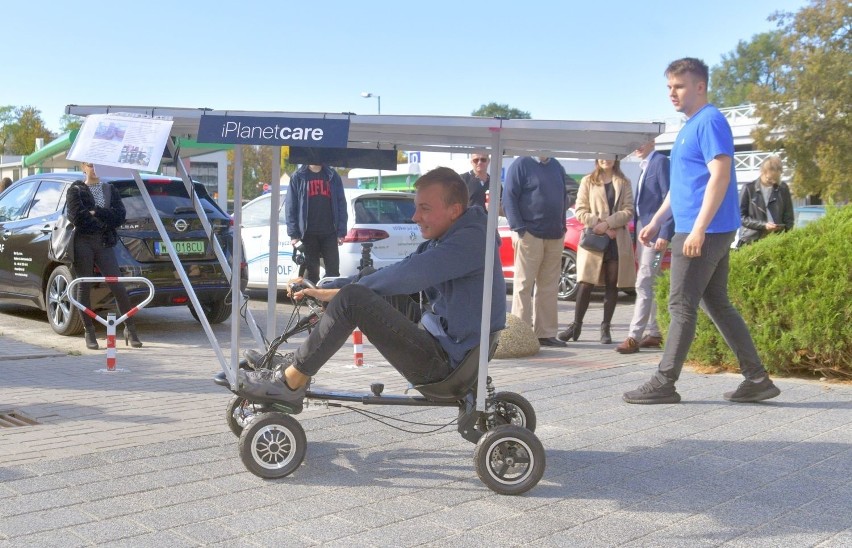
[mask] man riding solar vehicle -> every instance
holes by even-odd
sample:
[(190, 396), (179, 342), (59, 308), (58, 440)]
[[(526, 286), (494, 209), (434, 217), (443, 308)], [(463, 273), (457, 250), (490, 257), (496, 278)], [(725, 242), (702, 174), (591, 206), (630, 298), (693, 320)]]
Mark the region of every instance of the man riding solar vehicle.
[[(240, 453), (249, 470), (263, 478), (283, 477), (298, 467), (304, 455), (305, 433), (291, 415), (302, 412), (304, 399), (381, 405), (458, 406), (457, 429), (464, 438), (477, 444), (475, 459), (478, 476), (493, 490), (505, 494), (519, 494), (533, 487), (543, 475), (545, 453), (535, 434), (535, 413), (526, 398), (511, 392), (495, 392), (489, 377), (486, 384), (485, 412), (475, 410), (485, 266), (486, 237), (498, 238), (496, 233), (488, 235), (486, 210), (478, 206), (468, 207), (468, 190), (460, 175), (448, 168), (436, 168), (417, 179), (414, 218), (426, 240), (404, 260), (375, 271), (363, 270), (355, 277), (330, 279), (318, 288), (306, 281), (292, 295), (296, 301), (319, 301), (327, 303), (324, 310), (307, 318), (314, 327), (294, 353), (277, 354), (278, 343), (297, 330), (289, 329), (263, 352), (248, 350), (237, 374), (235, 388), (221, 374), (215, 381), (237, 393), (227, 413), (230, 427), (240, 438)], [(422, 396), (382, 395), (383, 385), (374, 382), (369, 393), (334, 392), (310, 387), (310, 380), (343, 345), (357, 326), (393, 367), (407, 379)], [(498, 256), (495, 252), (491, 272), (494, 296), (490, 309), (488, 358), (496, 347), (496, 335), (506, 326), (505, 285)], [(419, 322), (414, 322), (403, 305), (411, 294), (420, 294)]]

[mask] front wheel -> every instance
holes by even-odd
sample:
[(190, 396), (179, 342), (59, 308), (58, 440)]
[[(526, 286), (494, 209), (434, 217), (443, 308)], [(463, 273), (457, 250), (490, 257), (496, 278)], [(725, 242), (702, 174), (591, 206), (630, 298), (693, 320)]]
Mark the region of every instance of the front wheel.
[(242, 462), (249, 471), (257, 476), (267, 479), (281, 478), (290, 474), (300, 466), (305, 456), (307, 443), (305, 433), (298, 421), (290, 415), (274, 412), (276, 413), (265, 413), (251, 420), (243, 430), (239, 442), (239, 451)]
[(562, 257), (562, 267), (559, 280), (557, 295), (559, 300), (575, 300), (578, 291), (577, 276), (577, 264), (576, 253), (569, 249), (564, 249)]
[(501, 425), (487, 432), (478, 440), (474, 453), (474, 461), (478, 477), (488, 488), (497, 493), (507, 495), (519, 495), (532, 489), (542, 478), (545, 468), (545, 453), (542, 444), (533, 432), (516, 425)]
[(231, 431), (235, 436), (239, 437), (244, 429), (250, 421), (263, 411), (263, 406), (251, 402), (237, 395), (234, 395), (227, 406), (225, 415), (226, 423)]
[(519, 394), (512, 392), (497, 392), (493, 399), (494, 413), (493, 417), (497, 425), (510, 424), (522, 427), (534, 433), (536, 426), (536, 415), (534, 409), (529, 401)]
[(69, 268), (64, 265), (59, 265), (51, 272), (45, 289), (44, 300), (46, 308), (46, 315), (52, 329), (58, 334), (68, 336), (79, 334), (83, 329), (83, 323), (80, 311), (71, 303), (68, 297), (68, 285), (73, 278)]

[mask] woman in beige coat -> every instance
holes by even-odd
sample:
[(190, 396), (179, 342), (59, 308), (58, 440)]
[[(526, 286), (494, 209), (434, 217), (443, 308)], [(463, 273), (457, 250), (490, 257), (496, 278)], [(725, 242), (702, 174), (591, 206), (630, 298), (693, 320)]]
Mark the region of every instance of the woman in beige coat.
[(590, 228), (597, 234), (606, 234), (611, 239), (608, 248), (601, 252), (589, 251), (579, 246), (577, 251), (578, 291), (576, 301), (574, 322), (557, 335), (561, 341), (577, 340), (580, 335), (584, 316), (587, 310), (593, 288), (601, 285), (605, 286), (603, 321), (600, 330), (600, 341), (604, 344), (611, 344), (610, 323), (615, 309), (619, 288), (633, 288), (635, 281), (635, 270), (633, 244), (627, 227), (634, 216), (633, 196), (630, 182), (621, 171), (618, 160), (597, 160), (594, 171), (581, 180), (575, 208), (576, 217), (585, 227)]

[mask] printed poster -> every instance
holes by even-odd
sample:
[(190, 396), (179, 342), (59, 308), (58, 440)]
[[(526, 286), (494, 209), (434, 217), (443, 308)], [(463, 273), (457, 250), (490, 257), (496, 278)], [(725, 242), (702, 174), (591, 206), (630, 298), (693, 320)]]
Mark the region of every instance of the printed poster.
[(67, 156), (69, 160), (92, 163), (98, 165), (152, 172), (157, 171), (170, 134), (173, 121), (166, 117), (152, 117), (130, 113), (88, 114)]

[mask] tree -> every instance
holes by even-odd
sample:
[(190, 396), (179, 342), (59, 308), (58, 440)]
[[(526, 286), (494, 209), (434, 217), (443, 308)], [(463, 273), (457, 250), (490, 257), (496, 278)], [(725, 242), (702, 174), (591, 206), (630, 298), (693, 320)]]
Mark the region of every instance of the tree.
[(510, 107), (508, 104), (499, 104), (495, 102), (490, 102), (492, 103), (484, 104), (470, 114), (473, 116), (486, 117), (492, 118), (497, 117), (508, 119), (531, 119), (531, 116), (529, 112)]
[[(244, 145), (243, 149), (242, 166), (242, 176), (243, 200), (250, 200), (262, 194), (262, 183), (272, 183), (272, 163), (273, 147), (267, 146)], [(289, 147), (282, 147), (281, 162), (281, 173), (292, 174), (297, 167), (289, 162)], [(227, 152), (228, 159), (227, 176), (229, 181), (234, 181), (234, 150)], [(229, 198), (233, 198), (233, 185), (229, 189)]]
[(6, 154), (6, 146), (11, 134), (10, 132), (12, 124), (16, 121), (15, 116), (15, 107), (10, 105), (0, 107), (0, 154)]
[(12, 117), (14, 121), (3, 126), (4, 140), (4, 153), (8, 154), (23, 155), (31, 154), (35, 149), (35, 142), (37, 138), (42, 138), (46, 141), (52, 140), (54, 136), (47, 128), (41, 117), (40, 111), (30, 106), (16, 108)]
[(756, 113), (762, 123), (753, 133), (756, 145), (766, 150), (784, 149), (788, 165), (794, 169), (792, 190), (796, 196), (818, 195), (828, 202), (852, 199), (852, 180), (848, 174), (852, 162), (852, 70), (852, 7), (847, 0), (811, 0), (809, 4), (796, 13), (777, 13), (769, 18), (777, 21), (781, 34), (781, 54), (769, 64), (768, 68), (777, 86), (760, 85), (755, 89)]
[(782, 33), (778, 30), (754, 35), (750, 42), (740, 41), (735, 50), (723, 55), (720, 63), (712, 68), (710, 74), (709, 101), (718, 107), (731, 107), (753, 102), (755, 89), (759, 86), (767, 87), (777, 92), (783, 91), (775, 73), (770, 67), (782, 54), (781, 45)]
[(66, 114), (61, 117), (60, 122), (60, 129), (63, 133), (72, 131), (80, 128), (85, 118), (74, 115)]

